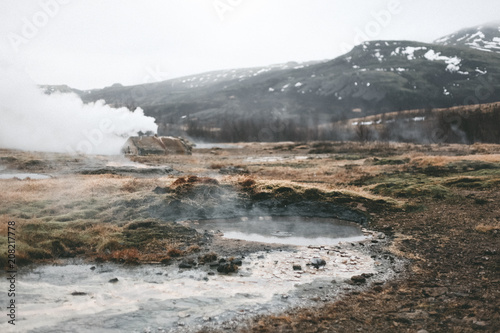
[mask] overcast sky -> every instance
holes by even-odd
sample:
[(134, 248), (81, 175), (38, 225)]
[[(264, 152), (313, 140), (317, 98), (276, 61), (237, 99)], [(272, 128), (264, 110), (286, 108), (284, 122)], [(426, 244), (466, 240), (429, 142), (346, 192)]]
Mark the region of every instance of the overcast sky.
[(500, 20), (500, 0), (417, 0), (159, 0), (1, 0), (0, 7), (1, 56), (0, 65), (22, 67), (37, 84), (66, 84), (79, 89), (101, 88), (118, 82), (127, 85), (151, 82), (218, 69), (259, 66), (285, 62), (330, 59), (342, 54), (346, 48), (366, 39), (402, 39), (429, 42), (462, 28)]

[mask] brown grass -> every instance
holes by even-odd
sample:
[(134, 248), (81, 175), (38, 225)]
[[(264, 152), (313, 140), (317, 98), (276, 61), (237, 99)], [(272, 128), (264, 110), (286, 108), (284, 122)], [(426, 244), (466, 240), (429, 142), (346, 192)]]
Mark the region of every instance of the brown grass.
[(475, 228), (475, 230), (481, 233), (486, 233), (491, 232), (496, 230), (500, 230), (500, 223), (499, 222), (492, 224), (488, 224), (482, 223), (478, 224)]

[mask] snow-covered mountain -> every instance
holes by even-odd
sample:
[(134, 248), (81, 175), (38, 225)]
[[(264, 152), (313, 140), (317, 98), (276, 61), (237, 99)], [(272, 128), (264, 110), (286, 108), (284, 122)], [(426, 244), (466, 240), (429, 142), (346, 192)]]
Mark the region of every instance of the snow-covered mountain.
[[(158, 124), (168, 132), (170, 124), (182, 126), (188, 120), (195, 120), (200, 126), (223, 127), (228, 120), (281, 118), (291, 119), (300, 123), (315, 122), (327, 122), (407, 109), (448, 107), (458, 105), (495, 102), (500, 100), (500, 95), (493, 93), (500, 90), (500, 26), (490, 24), (461, 31), (439, 39), (433, 44), (402, 40), (392, 41), (369, 41), (356, 46), (349, 52), (332, 60), (303, 63), (293, 63), (255, 68), (245, 68), (208, 72), (145, 85), (129, 86), (114, 85), (106, 88), (87, 91), (76, 91), (85, 103), (103, 99), (108, 104), (115, 106), (142, 107), (147, 115), (155, 118)], [(65, 87), (46, 86), (47, 93), (69, 89)]]
[(500, 21), (479, 26), (463, 29), (459, 31), (435, 40), (434, 43), (437, 44), (449, 46), (465, 46), (483, 51), (500, 53)]

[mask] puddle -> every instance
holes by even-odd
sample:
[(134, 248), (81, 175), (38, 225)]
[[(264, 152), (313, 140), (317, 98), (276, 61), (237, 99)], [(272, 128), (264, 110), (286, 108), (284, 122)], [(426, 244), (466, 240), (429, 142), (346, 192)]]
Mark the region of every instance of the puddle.
[(303, 156), (297, 155), (299, 156), (285, 156), (287, 157), (275, 156), (255, 157), (248, 157), (243, 161), (253, 163), (274, 162), (285, 161), (302, 160), (306, 160), (312, 157), (308, 156)]
[[(24, 332), (96, 332), (148, 332), (195, 331), (205, 325), (219, 325), (225, 321), (282, 310), (287, 307), (303, 304), (304, 294), (296, 293), (299, 288), (318, 281), (324, 281), (324, 290), (343, 284), (331, 284), (332, 279), (340, 281), (362, 273), (376, 273), (376, 264), (371, 257), (355, 250), (335, 248), (326, 249), (301, 248), (296, 251), (257, 252), (245, 257), (237, 274), (220, 275), (206, 266), (190, 270), (180, 270), (174, 266), (149, 266), (127, 267), (110, 264), (99, 266), (94, 270), (88, 265), (42, 266), (29, 271), (19, 272), (16, 281), (16, 304), (19, 308), (16, 327)], [(307, 265), (313, 258), (324, 258), (326, 266), (318, 269)], [(0, 325), (0, 331), (5, 332), (12, 328), (4, 320)], [(293, 270), (292, 265), (301, 265), (301, 271)], [(108, 282), (115, 278), (119, 280), (115, 283)], [(335, 295), (335, 291), (329, 291), (329, 295)]]
[(195, 149), (213, 149), (217, 148), (224, 149), (239, 149), (243, 148), (243, 146), (234, 144), (220, 143), (196, 143)]
[(49, 179), (52, 177), (48, 175), (47, 175), (32, 173), (11, 173), (7, 174), (0, 174), (0, 179), (15, 179), (24, 180), (29, 179), (34, 180)]
[(199, 230), (221, 231), (224, 238), (235, 239), (268, 243), (273, 243), (302, 246), (318, 246), (325, 245), (327, 246), (336, 245), (342, 242), (354, 242), (361, 241), (367, 238), (362, 231), (358, 224), (329, 218), (285, 217), (278, 217), (263, 216), (259, 217), (217, 220), (207, 220), (196, 222), (191, 222), (189, 225)]

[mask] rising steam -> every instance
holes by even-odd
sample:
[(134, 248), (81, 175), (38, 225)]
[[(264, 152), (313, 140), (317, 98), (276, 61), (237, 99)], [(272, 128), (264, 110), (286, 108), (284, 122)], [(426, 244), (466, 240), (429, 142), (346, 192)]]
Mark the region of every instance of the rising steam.
[(0, 63), (0, 148), (5, 148), (35, 151), (80, 153), (93, 154), (119, 154), (122, 146), (128, 137), (136, 134), (140, 131), (144, 132), (151, 131), (156, 133), (157, 126), (154, 122), (154, 118), (145, 116), (141, 108), (132, 113), (126, 108), (115, 109), (108, 106), (102, 101), (90, 104), (84, 104), (76, 94), (57, 94), (45, 95), (23, 72)]

